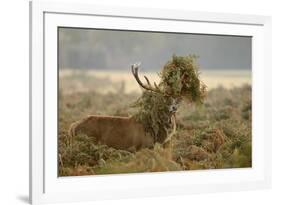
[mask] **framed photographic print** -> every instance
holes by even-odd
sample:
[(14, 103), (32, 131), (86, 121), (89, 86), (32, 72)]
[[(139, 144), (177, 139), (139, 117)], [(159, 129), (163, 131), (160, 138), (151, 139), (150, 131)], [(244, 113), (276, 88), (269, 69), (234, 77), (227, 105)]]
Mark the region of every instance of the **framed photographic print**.
[(34, 204), (122, 198), (256, 189), (270, 187), (271, 181), (271, 81), (271, 18), (262, 16), (150, 9), (107, 7), (88, 4), (60, 3), (35, 1), (30, 3), (30, 182), (30, 202)]

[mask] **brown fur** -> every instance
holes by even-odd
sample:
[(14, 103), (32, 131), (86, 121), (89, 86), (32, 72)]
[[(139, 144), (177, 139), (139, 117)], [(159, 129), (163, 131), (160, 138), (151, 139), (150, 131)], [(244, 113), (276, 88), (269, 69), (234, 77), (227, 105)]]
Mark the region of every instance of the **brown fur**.
[(132, 151), (138, 150), (142, 148), (149, 148), (153, 147), (154, 142), (153, 138), (149, 133), (145, 132), (143, 125), (137, 122), (131, 117), (126, 117), (104, 116), (93, 115), (86, 118), (71, 124), (69, 131), (69, 135), (72, 137), (80, 133), (85, 134), (90, 137), (94, 137), (94, 140), (98, 143), (104, 144), (108, 146), (113, 148), (125, 150)]

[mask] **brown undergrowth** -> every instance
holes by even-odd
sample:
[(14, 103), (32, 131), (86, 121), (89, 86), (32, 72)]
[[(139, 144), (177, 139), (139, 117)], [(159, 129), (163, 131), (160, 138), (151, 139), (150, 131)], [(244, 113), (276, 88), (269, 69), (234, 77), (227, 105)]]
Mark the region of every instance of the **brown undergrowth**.
[(59, 176), (94, 175), (97, 174), (109, 174), (128, 173), (151, 172), (207, 169), (228, 168), (235, 168), (250, 167), (252, 159), (251, 155), (252, 151), (251, 130), (251, 86), (245, 84), (245, 86), (228, 90), (221, 87), (209, 91), (205, 101), (202, 105), (198, 106), (183, 104), (180, 107), (177, 114), (177, 132), (169, 146), (164, 148), (161, 144), (156, 144), (154, 149), (143, 149), (137, 152), (133, 153), (121, 150), (117, 150), (97, 143), (87, 136), (80, 135), (70, 139), (67, 133), (70, 124), (91, 114), (103, 114), (121, 116), (127, 116), (135, 114), (136, 110), (130, 106), (139, 95), (135, 93), (127, 94), (121, 91), (104, 94), (93, 92), (79, 92), (66, 94), (60, 89), (59, 103)]

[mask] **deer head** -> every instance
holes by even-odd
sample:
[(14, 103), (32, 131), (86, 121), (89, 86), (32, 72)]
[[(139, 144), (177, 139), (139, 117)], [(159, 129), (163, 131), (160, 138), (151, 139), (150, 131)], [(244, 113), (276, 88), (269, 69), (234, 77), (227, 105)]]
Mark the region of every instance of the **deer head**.
[(131, 65), (131, 70), (133, 75), (137, 82), (140, 86), (141, 87), (146, 90), (149, 91), (160, 94), (167, 97), (171, 98), (171, 102), (167, 105), (169, 110), (171, 114), (175, 114), (179, 106), (179, 104), (181, 100), (179, 97), (175, 97), (169, 94), (162, 91), (159, 86), (154, 81), (153, 83), (153, 87), (152, 85), (148, 78), (144, 74), (144, 79), (145, 79), (147, 84), (144, 84), (140, 79), (138, 73), (141, 63), (139, 62), (140, 63), (135, 63)]

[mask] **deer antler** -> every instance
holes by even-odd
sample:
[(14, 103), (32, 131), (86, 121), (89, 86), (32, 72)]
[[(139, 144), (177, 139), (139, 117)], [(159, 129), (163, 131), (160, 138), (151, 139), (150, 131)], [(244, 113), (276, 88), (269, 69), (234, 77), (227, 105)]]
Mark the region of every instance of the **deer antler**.
[(147, 83), (147, 85), (143, 84), (139, 78), (138, 73), (139, 68), (140, 64), (141, 63), (136, 63), (131, 66), (132, 73), (134, 76), (139, 85), (143, 88), (147, 90), (154, 91), (152, 92), (162, 93), (160, 89), (154, 81), (154, 88), (151, 84), (147, 77), (145, 75), (144, 77)]

